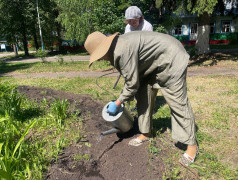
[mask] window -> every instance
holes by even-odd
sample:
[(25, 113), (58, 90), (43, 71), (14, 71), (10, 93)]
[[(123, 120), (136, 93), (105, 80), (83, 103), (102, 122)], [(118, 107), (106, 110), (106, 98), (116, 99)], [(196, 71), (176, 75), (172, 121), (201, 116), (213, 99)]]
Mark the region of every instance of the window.
[(198, 26), (198, 24), (196, 23), (192, 23), (191, 26), (191, 34), (197, 34)]
[(222, 21), (222, 33), (227, 33), (231, 32), (231, 21)]
[(182, 25), (177, 25), (173, 31), (173, 35), (182, 35)]
[(191, 23), (190, 26), (190, 38), (189, 39), (193, 41), (196, 40), (197, 40), (198, 32), (198, 23)]
[(210, 34), (214, 34), (215, 32), (215, 23), (210, 23)]

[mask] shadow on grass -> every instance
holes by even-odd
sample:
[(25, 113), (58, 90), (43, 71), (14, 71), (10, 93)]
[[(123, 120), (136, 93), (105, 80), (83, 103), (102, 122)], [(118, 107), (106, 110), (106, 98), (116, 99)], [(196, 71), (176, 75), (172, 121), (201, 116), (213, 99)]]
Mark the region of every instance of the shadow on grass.
[(18, 120), (22, 122), (24, 122), (30, 119), (35, 118), (36, 118), (42, 115), (44, 111), (42, 110), (40, 109), (42, 108), (36, 107), (29, 107), (29, 108), (22, 110), (18, 117), (17, 116), (17, 120)]
[[(167, 129), (167, 128), (171, 129), (171, 118), (169, 117), (165, 118), (159, 118), (153, 119), (153, 129), (156, 133), (156, 131), (161, 131), (159, 132), (164, 133)], [(157, 112), (160, 108), (166, 104), (166, 101), (163, 96), (157, 96), (156, 99), (154, 111)]]
[(221, 51), (217, 50), (219, 51), (213, 51), (212, 53), (204, 55), (194, 56), (190, 58), (189, 67), (194, 66), (212, 66), (217, 65), (218, 62), (223, 60), (230, 60), (236, 62), (238, 61), (238, 53), (236, 52), (231, 52), (227, 50), (228, 51)]
[(13, 72), (17, 70), (30, 68), (31, 67), (38, 63), (39, 62), (33, 63), (14, 63), (0, 62), (0, 77), (4, 76), (7, 73)]
[[(18, 121), (23, 122), (27, 121), (33, 118), (36, 118), (42, 115), (45, 112), (39, 107), (28, 107), (30, 108), (22, 109), (21, 109), (19, 113), (14, 116), (14, 120)], [(1, 108), (0, 113), (3, 117), (5, 114), (5, 113), (4, 109), (2, 109)]]
[(156, 99), (155, 106), (154, 110), (156, 111), (160, 108), (166, 104), (166, 101), (164, 97), (162, 96), (157, 96)]

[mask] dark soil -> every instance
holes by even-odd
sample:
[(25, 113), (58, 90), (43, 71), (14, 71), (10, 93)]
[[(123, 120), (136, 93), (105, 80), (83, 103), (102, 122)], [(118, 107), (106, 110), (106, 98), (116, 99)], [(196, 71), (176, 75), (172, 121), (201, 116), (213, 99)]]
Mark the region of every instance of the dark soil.
[[(161, 139), (153, 139), (154, 146), (161, 150), (154, 155), (149, 152), (149, 141), (138, 147), (127, 146), (129, 141), (138, 134), (137, 122), (135, 117), (135, 124), (132, 130), (125, 134), (113, 134), (104, 136), (99, 143), (98, 140), (100, 133), (111, 128), (111, 125), (106, 123), (102, 118), (101, 113), (104, 105), (91, 99), (88, 95), (75, 94), (51, 89), (25, 86), (19, 86), (19, 92), (24, 93), (26, 97), (40, 102), (45, 97), (49, 98), (66, 99), (72, 104), (75, 100), (81, 102), (77, 106), (81, 111), (81, 116), (83, 120), (83, 128), (84, 138), (79, 139), (77, 143), (65, 149), (62, 154), (60, 154), (57, 161), (52, 161), (51, 166), (44, 179), (51, 180), (82, 180), (98, 180), (105, 179), (105, 180), (128, 179), (137, 180), (162, 179), (163, 174), (166, 177), (171, 178), (174, 168), (178, 168), (181, 170), (175, 175), (180, 175), (181, 179), (197, 179), (197, 173), (184, 167), (177, 163), (178, 159), (174, 161), (169, 157), (172, 151), (175, 155), (178, 151), (180, 155), (184, 152), (175, 147), (168, 133), (164, 132)], [(74, 159), (75, 155), (79, 155), (82, 154), (90, 154), (90, 160), (82, 159)], [(169, 164), (168, 161), (173, 161)], [(182, 171), (183, 169), (187, 172)]]

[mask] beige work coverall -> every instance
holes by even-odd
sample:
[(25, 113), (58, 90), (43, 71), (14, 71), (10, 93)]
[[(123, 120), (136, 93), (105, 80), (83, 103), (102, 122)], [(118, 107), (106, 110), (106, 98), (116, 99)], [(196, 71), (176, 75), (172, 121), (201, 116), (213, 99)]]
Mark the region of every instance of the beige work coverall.
[(173, 37), (169, 35), (156, 32), (137, 31), (135, 32), (131, 32), (119, 36), (114, 50), (112, 64), (121, 74), (124, 78), (125, 82), (123, 90), (119, 97), (119, 99), (122, 103), (130, 99), (136, 95), (137, 97), (138, 121), (141, 133), (149, 133), (152, 128), (152, 114), (158, 89), (160, 89), (171, 110), (172, 138), (183, 143), (190, 145), (196, 144), (195, 135), (195, 125), (193, 112), (187, 96), (186, 75), (189, 56), (181, 43)]

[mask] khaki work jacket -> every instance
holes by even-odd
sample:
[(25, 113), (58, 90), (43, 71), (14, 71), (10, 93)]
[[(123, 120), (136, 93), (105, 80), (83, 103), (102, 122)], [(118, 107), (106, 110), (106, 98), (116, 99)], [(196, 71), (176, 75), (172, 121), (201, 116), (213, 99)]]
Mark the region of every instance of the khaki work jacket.
[(161, 33), (156, 32), (138, 31), (134, 31), (119, 36), (113, 53), (113, 57), (112, 64), (121, 74), (125, 80), (125, 84), (122, 92), (118, 99), (123, 103), (128, 100), (135, 95), (139, 87), (141, 82), (146, 78), (150, 80), (153, 85), (157, 85), (157, 87), (168, 87), (179, 79), (186, 68), (188, 64), (189, 56), (180, 41), (169, 35)]

